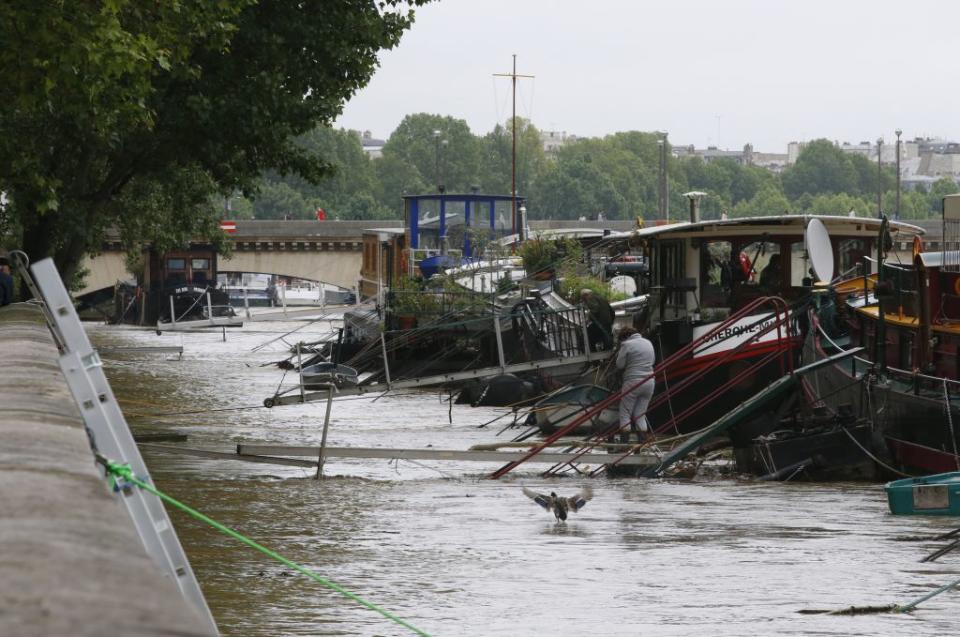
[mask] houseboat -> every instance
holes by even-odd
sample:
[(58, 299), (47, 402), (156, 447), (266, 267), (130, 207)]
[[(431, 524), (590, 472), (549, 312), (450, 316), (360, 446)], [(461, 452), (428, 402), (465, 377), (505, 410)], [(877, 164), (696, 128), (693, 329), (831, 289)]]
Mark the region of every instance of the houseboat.
[[(705, 221), (698, 219), (696, 202), (692, 198), (690, 221), (652, 225), (611, 237), (621, 242), (611, 248), (611, 253), (629, 251), (640, 254), (647, 267), (642, 288), (648, 292), (649, 318), (647, 328), (661, 361), (695, 342), (699, 343), (656, 379), (657, 392), (652, 403), (650, 416), (655, 428), (681, 433), (700, 429), (726, 413), (799, 364), (807, 323), (803, 309), (809, 303), (816, 279), (831, 280), (862, 265), (864, 257), (874, 250), (882, 220), (843, 216), (785, 215)], [(829, 271), (815, 273), (808, 230), (811, 225), (826, 230)], [(770, 433), (771, 417), (763, 417), (750, 426), (739, 426), (732, 434), (735, 446), (748, 447), (757, 436)], [(900, 222), (889, 224), (892, 239), (899, 248), (908, 250), (914, 238), (924, 232), (921, 228)], [(705, 399), (704, 387), (714, 391)], [(686, 385), (689, 391), (671, 391)]]
[(897, 241), (885, 227), (878, 229), (871, 272), (837, 283), (819, 305), (815, 318), (817, 331), (809, 346), (811, 358), (856, 346), (864, 348), (862, 354), (826, 369), (819, 379), (821, 392), (834, 404), (845, 402), (870, 419), (885, 439), (892, 471), (914, 475), (960, 470), (960, 314), (960, 252), (955, 249), (960, 218), (960, 194), (944, 198), (944, 233), (942, 250), (926, 252), (919, 237), (912, 245), (912, 252), (895, 256), (889, 248)]

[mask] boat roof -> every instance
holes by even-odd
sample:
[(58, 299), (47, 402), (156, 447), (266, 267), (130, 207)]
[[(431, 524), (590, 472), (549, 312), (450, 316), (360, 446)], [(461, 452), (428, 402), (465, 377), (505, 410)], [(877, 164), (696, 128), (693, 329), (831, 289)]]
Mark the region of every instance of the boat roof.
[[(771, 216), (734, 218), (725, 220), (710, 220), (695, 222), (684, 221), (644, 227), (628, 232), (612, 233), (607, 238), (625, 238), (636, 237), (647, 238), (673, 234), (680, 236), (701, 236), (705, 233), (728, 234), (754, 234), (759, 233), (802, 234), (809, 220), (816, 218), (822, 221), (828, 230), (842, 235), (847, 234), (860, 235), (878, 232), (882, 220), (877, 218), (821, 215), (775, 215)], [(910, 236), (924, 235), (925, 230), (921, 227), (900, 221), (889, 221), (891, 234), (903, 233)]]
[(919, 253), (923, 267), (928, 268), (942, 268), (945, 264), (952, 265), (960, 264), (960, 250), (949, 250), (945, 251), (939, 250), (925, 252)]

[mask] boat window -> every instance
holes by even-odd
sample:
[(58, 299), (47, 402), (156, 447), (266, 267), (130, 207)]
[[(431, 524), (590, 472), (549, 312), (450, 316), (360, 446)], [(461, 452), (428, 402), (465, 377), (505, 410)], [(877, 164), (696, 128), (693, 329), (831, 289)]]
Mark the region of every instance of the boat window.
[(862, 260), (864, 256), (869, 256), (869, 250), (868, 239), (846, 239), (840, 240), (838, 244), (839, 264), (839, 275), (841, 279), (851, 278), (858, 275), (862, 275)]
[(200, 270), (208, 270), (210, 266), (210, 259), (191, 259), (191, 267), (193, 271)]
[(447, 201), (445, 204), (445, 216), (446, 248), (453, 250), (459, 250), (464, 248), (465, 228), (465, 203), (462, 201)]
[(439, 249), (440, 203), (438, 199), (421, 199), (418, 204), (418, 233), (419, 237), (418, 248), (423, 249), (435, 250)]
[(808, 271), (811, 266), (807, 252), (803, 241), (799, 241), (791, 244), (790, 249), (790, 287), (801, 287), (804, 283), (804, 278), (811, 276)]
[(512, 200), (496, 200), (494, 203), (495, 208), (494, 215), (494, 223), (495, 233), (497, 237), (507, 236), (513, 233), (512, 225), (513, 213)]
[[(658, 277), (657, 281), (659, 285), (664, 287), (665, 296), (662, 302), (661, 307), (664, 312), (661, 318), (676, 318), (684, 315), (686, 311), (686, 292), (680, 290), (677, 286), (683, 282), (685, 271), (683, 244), (680, 240), (659, 241), (656, 247), (656, 272)], [(672, 315), (667, 315), (668, 310)]]
[(732, 245), (730, 241), (704, 241), (701, 250), (701, 305), (708, 308), (731, 307), (732, 303), (730, 295), (732, 282), (731, 259)]
[(739, 254), (739, 259), (743, 285), (755, 287), (766, 292), (778, 291), (782, 284), (782, 268), (779, 244), (767, 241), (760, 241), (743, 245)]
[(186, 269), (186, 260), (183, 258), (168, 258), (167, 261), (167, 271), (182, 271)]

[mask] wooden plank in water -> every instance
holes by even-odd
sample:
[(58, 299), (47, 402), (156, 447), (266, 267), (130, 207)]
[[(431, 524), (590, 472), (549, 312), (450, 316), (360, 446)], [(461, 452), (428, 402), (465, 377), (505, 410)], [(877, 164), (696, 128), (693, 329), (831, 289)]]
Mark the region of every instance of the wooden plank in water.
[(177, 346), (106, 346), (96, 348), (99, 353), (170, 353), (183, 355), (183, 346)]
[(312, 468), (316, 467), (317, 462), (290, 458), (267, 457), (250, 455), (241, 455), (231, 452), (222, 452), (174, 446), (147, 443), (138, 445), (143, 450), (177, 454), (220, 460), (230, 460), (259, 463)]
[[(498, 463), (505, 463), (517, 459), (522, 454), (509, 451), (485, 451), (447, 450), (428, 448), (414, 449), (354, 447), (327, 447), (324, 454), (328, 458), (378, 459), (397, 459), (447, 461), (472, 461)], [(245, 444), (241, 443), (237, 445), (237, 456), (274, 456), (317, 457), (320, 451), (320, 447)], [(572, 453), (542, 452), (529, 461), (553, 464), (567, 462), (578, 459), (583, 462), (603, 464), (617, 460), (620, 454), (591, 453), (581, 456)], [(631, 455), (618, 463), (623, 465), (657, 466), (658, 460), (654, 455)]]

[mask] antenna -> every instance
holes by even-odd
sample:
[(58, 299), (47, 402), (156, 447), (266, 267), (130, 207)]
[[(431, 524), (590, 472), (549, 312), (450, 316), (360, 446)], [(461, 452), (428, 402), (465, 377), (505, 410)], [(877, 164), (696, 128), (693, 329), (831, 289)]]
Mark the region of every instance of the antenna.
[(517, 222), (516, 179), (516, 137), (517, 133), (516, 110), (516, 83), (518, 78), (531, 78), (535, 77), (531, 75), (518, 75), (516, 71), (516, 54), (513, 54), (513, 69), (511, 73), (504, 73), (494, 74), (495, 77), (511, 77), (512, 83), (512, 148), (512, 233), (518, 233)]

